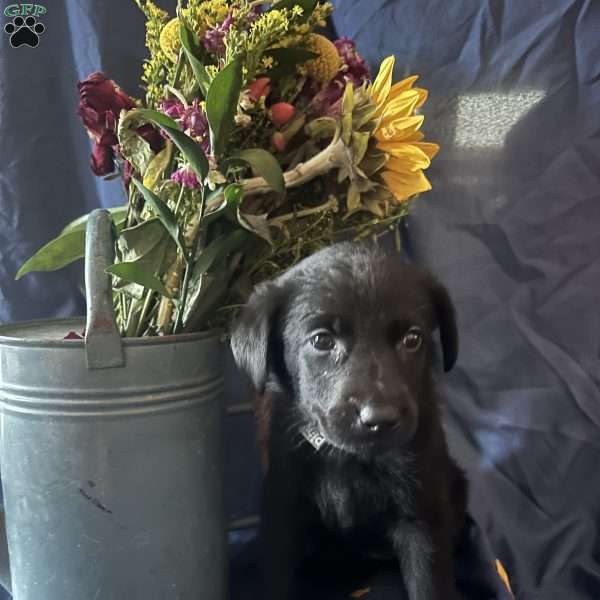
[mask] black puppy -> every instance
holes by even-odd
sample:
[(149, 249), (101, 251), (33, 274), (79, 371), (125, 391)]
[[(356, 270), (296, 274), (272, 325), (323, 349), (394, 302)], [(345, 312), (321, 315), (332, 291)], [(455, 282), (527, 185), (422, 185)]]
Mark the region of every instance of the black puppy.
[(261, 529), (268, 600), (287, 600), (294, 597), (294, 578), (307, 549), (333, 548), (340, 556), (357, 551), (367, 556), (397, 557), (409, 600), (455, 600), (460, 597), (455, 586), (452, 558), (454, 542), (464, 522), (467, 491), (464, 475), (449, 456), (431, 378), (435, 329), (439, 329), (445, 370), (452, 368), (457, 354), (457, 334), (453, 307), (446, 290), (430, 276), (366, 246), (348, 243), (335, 245), (309, 257), (273, 282), (258, 286), (241, 314), (232, 334), (232, 348), (237, 364), (249, 374), (258, 393), (259, 436), (268, 453)]

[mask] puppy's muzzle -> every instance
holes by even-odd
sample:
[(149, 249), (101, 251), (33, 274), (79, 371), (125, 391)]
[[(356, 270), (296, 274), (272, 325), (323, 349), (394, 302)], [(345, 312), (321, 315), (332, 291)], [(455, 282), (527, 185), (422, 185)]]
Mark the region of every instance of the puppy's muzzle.
[(417, 415), (415, 406), (406, 393), (392, 395), (376, 393), (377, 394), (352, 394), (347, 397), (347, 402), (352, 406), (354, 413), (354, 420), (353, 429), (358, 437), (367, 441), (375, 442), (392, 436), (396, 442), (405, 443), (412, 439), (416, 428)]
[(408, 406), (399, 407), (391, 405), (379, 405), (372, 403), (367, 403), (358, 409), (358, 421), (360, 426), (369, 431), (375, 433), (397, 428), (402, 425), (402, 418), (407, 416), (408, 410)]

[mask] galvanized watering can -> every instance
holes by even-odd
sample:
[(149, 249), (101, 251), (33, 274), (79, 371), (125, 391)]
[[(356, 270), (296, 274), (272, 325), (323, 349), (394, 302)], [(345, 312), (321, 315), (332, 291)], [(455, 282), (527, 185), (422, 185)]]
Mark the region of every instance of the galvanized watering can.
[[(13, 598), (17, 600), (221, 600), (226, 597), (226, 545), (222, 495), (222, 346), (216, 333), (152, 338), (120, 339), (115, 326), (109, 277), (103, 271), (112, 261), (111, 221), (107, 211), (96, 211), (89, 217), (86, 242), (87, 323), (77, 319), (32, 322), (0, 327), (0, 401), (1, 407), (0, 462)], [(69, 330), (82, 331), (86, 327), (86, 341), (63, 340)], [(7, 555), (0, 536), (0, 560)], [(5, 560), (3, 565), (5, 582), (9, 570)]]

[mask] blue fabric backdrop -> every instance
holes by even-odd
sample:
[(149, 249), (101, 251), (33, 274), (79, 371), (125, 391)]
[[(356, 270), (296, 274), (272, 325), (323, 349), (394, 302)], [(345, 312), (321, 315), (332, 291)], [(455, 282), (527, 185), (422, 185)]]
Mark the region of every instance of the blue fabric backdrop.
[[(432, 96), (425, 109), (428, 136), (444, 148), (429, 172), (435, 189), (418, 202), (404, 234), (414, 260), (431, 268), (448, 286), (458, 306), (461, 336), (459, 366), (441, 382), (447, 394), (447, 420), (453, 451), (468, 470), (472, 483), (472, 510), (510, 572), (518, 599), (594, 600), (600, 597), (599, 501), (600, 423), (600, 3), (593, 0), (454, 0), (337, 0), (336, 26), (340, 34), (354, 37), (371, 65), (389, 54), (397, 55), (397, 76), (418, 72)], [(88, 168), (89, 142), (75, 114), (77, 99), (75, 83), (93, 71), (102, 69), (135, 96), (143, 55), (143, 21), (132, 1), (46, 0), (45, 30), (39, 48), (12, 48), (3, 33), (0, 50), (0, 322), (82, 313), (81, 268), (75, 267), (53, 274), (29, 276), (18, 282), (12, 280), (18, 267), (32, 252), (59, 232), (66, 222), (95, 207), (123, 203), (120, 183), (95, 179)], [(249, 515), (255, 510), (259, 478), (248, 416), (229, 419), (228, 496), (231, 516)], [(239, 382), (229, 379), (231, 402), (246, 398)]]

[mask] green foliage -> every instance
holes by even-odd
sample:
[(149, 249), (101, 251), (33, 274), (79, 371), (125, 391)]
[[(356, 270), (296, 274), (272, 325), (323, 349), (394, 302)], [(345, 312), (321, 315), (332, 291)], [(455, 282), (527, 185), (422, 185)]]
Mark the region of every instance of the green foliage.
[(261, 148), (254, 148), (238, 151), (233, 158), (238, 158), (249, 164), (254, 175), (263, 177), (271, 187), (275, 191), (281, 194), (285, 194), (285, 182), (280, 163), (271, 153)]
[(242, 66), (239, 60), (235, 59), (221, 71), (217, 75), (213, 80), (208, 91), (206, 103), (206, 113), (210, 127), (211, 143), (214, 156), (220, 156), (224, 150), (234, 124), (234, 117), (236, 113), (242, 84)]
[(163, 201), (160, 197), (148, 189), (140, 182), (136, 178), (132, 178), (132, 182), (142, 195), (145, 201), (149, 204), (168, 233), (179, 248), (185, 260), (186, 254), (180, 230), (180, 227), (175, 216), (169, 207)]
[(206, 97), (211, 81), (204, 65), (201, 60), (197, 57), (198, 51), (198, 45), (194, 39), (194, 35), (182, 22), (180, 25), (180, 39), (187, 59), (194, 74), (202, 94)]
[(180, 130), (174, 120), (162, 113), (149, 109), (135, 109), (135, 113), (146, 120), (154, 123), (160, 127), (173, 141), (198, 177), (200, 182), (205, 180), (209, 167), (207, 159), (199, 144)]
[(317, 54), (301, 47), (283, 47), (269, 49), (265, 51), (265, 56), (272, 58), (275, 62), (278, 65), (268, 71), (268, 75), (271, 80), (276, 80), (286, 76), (294, 75), (298, 66), (306, 61), (318, 58)]
[(124, 158), (130, 162), (135, 168), (137, 172), (144, 173), (154, 156), (149, 144), (141, 136), (137, 134), (137, 129), (142, 124), (139, 112), (135, 110), (130, 110), (124, 117), (119, 120), (118, 129), (118, 135), (120, 151)]
[(123, 262), (112, 265), (106, 269), (106, 272), (116, 276), (128, 282), (137, 284), (143, 287), (157, 292), (164, 296), (171, 297), (161, 281), (152, 273), (146, 270), (135, 262)]
[(272, 5), (271, 10), (293, 9), (294, 6), (298, 6), (303, 9), (302, 18), (303, 20), (307, 20), (313, 12), (318, 3), (318, 0), (281, 0)]
[[(27, 273), (39, 271), (56, 271), (84, 257), (85, 253), (85, 230), (87, 223), (88, 215), (84, 215), (67, 225), (58, 237), (49, 242), (41, 248), (21, 266), (14, 278), (18, 280)], [(118, 207), (109, 210), (113, 217), (113, 221), (117, 227), (121, 227), (127, 217), (128, 207)]]

